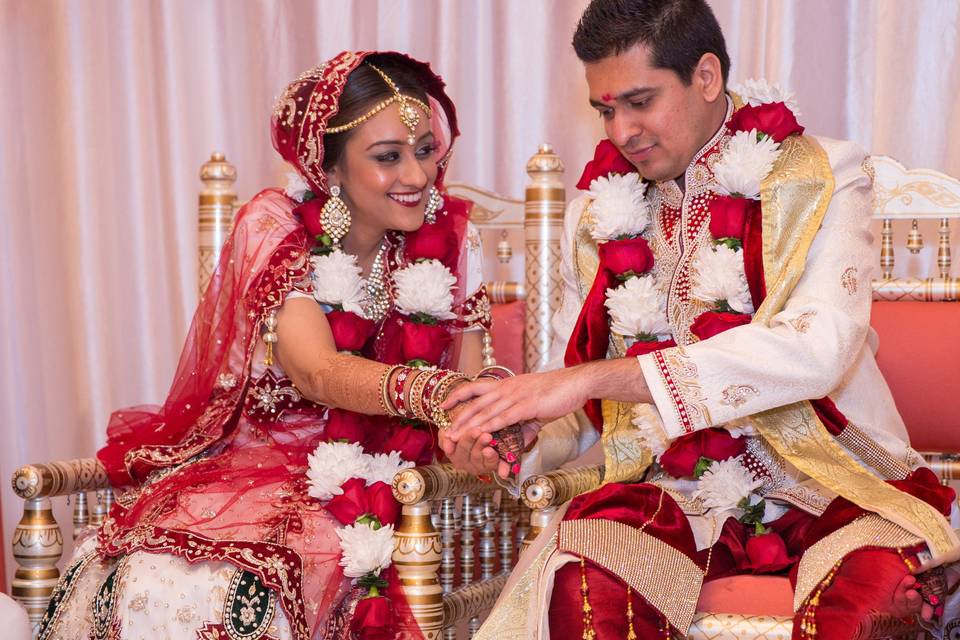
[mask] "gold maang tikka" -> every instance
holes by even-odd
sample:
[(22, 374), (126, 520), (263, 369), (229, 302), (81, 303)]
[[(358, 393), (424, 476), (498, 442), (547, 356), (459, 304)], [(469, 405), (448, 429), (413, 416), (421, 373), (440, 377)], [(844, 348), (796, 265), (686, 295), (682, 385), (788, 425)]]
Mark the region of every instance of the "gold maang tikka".
[(358, 126), (392, 104), (399, 103), (400, 120), (409, 131), (407, 139), (408, 144), (413, 145), (416, 141), (415, 131), (421, 119), (421, 114), (416, 107), (419, 107), (428, 118), (432, 116), (430, 106), (418, 98), (402, 94), (396, 85), (388, 75), (377, 67), (369, 63), (364, 63), (378, 74), (385, 82), (393, 93), (391, 97), (378, 103), (369, 111), (363, 115), (345, 124), (328, 128), (325, 133), (334, 134), (349, 130)]

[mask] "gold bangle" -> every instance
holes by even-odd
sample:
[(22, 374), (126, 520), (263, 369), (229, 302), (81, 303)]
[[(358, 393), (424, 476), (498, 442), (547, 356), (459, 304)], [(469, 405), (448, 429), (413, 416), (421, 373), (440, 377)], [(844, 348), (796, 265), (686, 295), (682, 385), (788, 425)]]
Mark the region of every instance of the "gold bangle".
[(403, 367), (403, 365), (393, 365), (385, 370), (380, 379), (380, 392), (379, 401), (380, 407), (384, 414), (395, 417), (400, 416), (389, 396), (389, 384), (392, 374)]
[(459, 372), (451, 371), (444, 379), (439, 382), (431, 395), (430, 402), (431, 416), (432, 420), (437, 426), (441, 430), (448, 428), (452, 423), (446, 410), (442, 409), (441, 406), (445, 400), (451, 387), (458, 382), (468, 380), (467, 376)]
[(409, 409), (417, 419), (427, 422), (429, 417), (423, 414), (421, 399), (424, 387), (431, 373), (430, 371), (420, 370), (413, 382), (411, 383), (409, 392), (407, 396), (408, 400), (407, 405)]

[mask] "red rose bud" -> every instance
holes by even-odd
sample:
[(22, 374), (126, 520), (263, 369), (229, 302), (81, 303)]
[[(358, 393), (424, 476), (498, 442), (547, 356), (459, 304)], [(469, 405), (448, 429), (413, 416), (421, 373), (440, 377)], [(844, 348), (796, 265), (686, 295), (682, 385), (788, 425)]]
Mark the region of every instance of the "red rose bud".
[(626, 351), (626, 357), (636, 357), (657, 351), (666, 348), (676, 346), (675, 340), (670, 339), (663, 341), (637, 341)]
[(398, 451), (403, 459), (421, 465), (430, 464), (432, 456), (433, 441), (431, 434), (423, 430), (410, 425), (406, 425), (396, 430), (382, 447), (383, 452), (388, 453), (392, 451)]
[(606, 139), (597, 144), (594, 157), (585, 167), (576, 187), (581, 190), (588, 190), (592, 181), (598, 177), (606, 176), (612, 173), (624, 174), (636, 172), (636, 168), (625, 158), (610, 140)]
[(434, 224), (424, 224), (416, 231), (406, 235), (405, 255), (411, 260), (426, 259), (437, 259), (450, 268), (450, 263), (457, 252), (455, 239), (449, 226), (438, 221)]
[(701, 430), (677, 438), (665, 452), (660, 456), (659, 463), (664, 470), (671, 475), (678, 478), (686, 478), (694, 476), (696, 465), (702, 457), (717, 461), (724, 460), (741, 454), (745, 451), (746, 443), (745, 438), (735, 438), (725, 429), (715, 427)]
[(755, 574), (766, 573), (774, 573), (782, 570), (790, 566), (794, 560), (789, 554), (783, 539), (775, 531), (749, 537), (746, 544), (746, 553), (748, 561), (745, 567)]
[(733, 131), (749, 131), (753, 129), (766, 134), (779, 143), (792, 134), (803, 134), (804, 128), (797, 121), (794, 115), (783, 102), (776, 102), (756, 106), (746, 105), (735, 112), (728, 123), (728, 127)]
[(368, 512), (374, 514), (378, 519), (382, 525), (396, 525), (399, 519), (401, 506), (393, 496), (391, 487), (385, 483), (379, 481), (367, 487)]
[(438, 364), (442, 355), (452, 340), (452, 336), (446, 327), (440, 324), (432, 325), (423, 324), (408, 320), (402, 325), (402, 347), (403, 361), (407, 362), (411, 360), (422, 359), (435, 365)]
[(364, 640), (393, 640), (394, 634), (391, 609), (389, 600), (383, 596), (378, 596), (359, 599), (350, 624), (352, 636)]
[(360, 351), (366, 342), (374, 333), (376, 326), (373, 321), (363, 318), (352, 312), (334, 310), (327, 313), (326, 318), (329, 323), (338, 351)]
[(729, 196), (718, 196), (709, 203), (710, 221), (710, 229), (712, 237), (718, 241), (723, 238), (735, 238), (742, 241), (746, 222), (753, 206), (760, 206), (759, 201), (743, 198), (736, 198)]
[(324, 439), (331, 442), (335, 441), (362, 442), (365, 435), (364, 422), (366, 421), (358, 414), (340, 409), (330, 409), (328, 412), (327, 422), (324, 429)]
[(320, 215), (326, 198), (321, 197), (312, 199), (299, 205), (292, 210), (293, 214), (302, 222), (308, 234), (312, 238), (325, 233), (320, 220)]
[(701, 314), (697, 317), (690, 327), (690, 331), (701, 340), (705, 340), (713, 336), (735, 327), (745, 325), (750, 323), (752, 319), (751, 315), (735, 313), (709, 311)]
[(334, 496), (326, 505), (327, 511), (337, 519), (342, 525), (351, 525), (361, 516), (370, 512), (368, 499), (365, 488), (365, 480), (361, 478), (351, 478), (341, 485), (342, 495)]
[(643, 238), (632, 238), (634, 239), (614, 240), (601, 243), (598, 248), (601, 267), (614, 275), (621, 275), (630, 272), (637, 274), (642, 274), (652, 269), (654, 258), (647, 241)]

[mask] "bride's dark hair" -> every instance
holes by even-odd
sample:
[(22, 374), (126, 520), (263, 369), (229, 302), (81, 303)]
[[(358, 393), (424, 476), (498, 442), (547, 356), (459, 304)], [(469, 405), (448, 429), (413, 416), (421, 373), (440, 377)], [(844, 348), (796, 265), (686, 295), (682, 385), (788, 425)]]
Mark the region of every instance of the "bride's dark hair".
[[(328, 127), (335, 127), (352, 121), (370, 111), (376, 104), (393, 96), (393, 92), (383, 79), (370, 65), (377, 67), (387, 75), (396, 85), (401, 93), (428, 103), (427, 92), (418, 80), (412, 64), (404, 58), (388, 54), (375, 54), (368, 57), (349, 75), (340, 98), (338, 113), (328, 122)], [(324, 171), (328, 171), (339, 161), (346, 143), (356, 128), (339, 133), (325, 135), (323, 140), (324, 152), (322, 167)]]

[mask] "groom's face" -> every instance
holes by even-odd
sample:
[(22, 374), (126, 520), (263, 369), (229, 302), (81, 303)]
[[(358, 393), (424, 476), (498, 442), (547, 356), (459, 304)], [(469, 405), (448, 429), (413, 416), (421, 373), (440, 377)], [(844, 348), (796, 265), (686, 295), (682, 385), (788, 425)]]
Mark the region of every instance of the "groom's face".
[[(584, 65), (591, 103), (600, 113), (604, 123), (606, 135), (645, 178), (657, 181), (672, 179), (681, 176), (697, 152), (715, 133), (719, 125), (717, 120), (718, 102), (723, 96), (723, 82), (719, 74), (719, 65), (713, 72), (711, 54), (705, 54), (694, 73), (690, 85), (685, 85), (674, 71), (652, 66), (648, 49), (639, 44), (621, 54)], [(706, 73), (701, 68), (706, 60)]]

